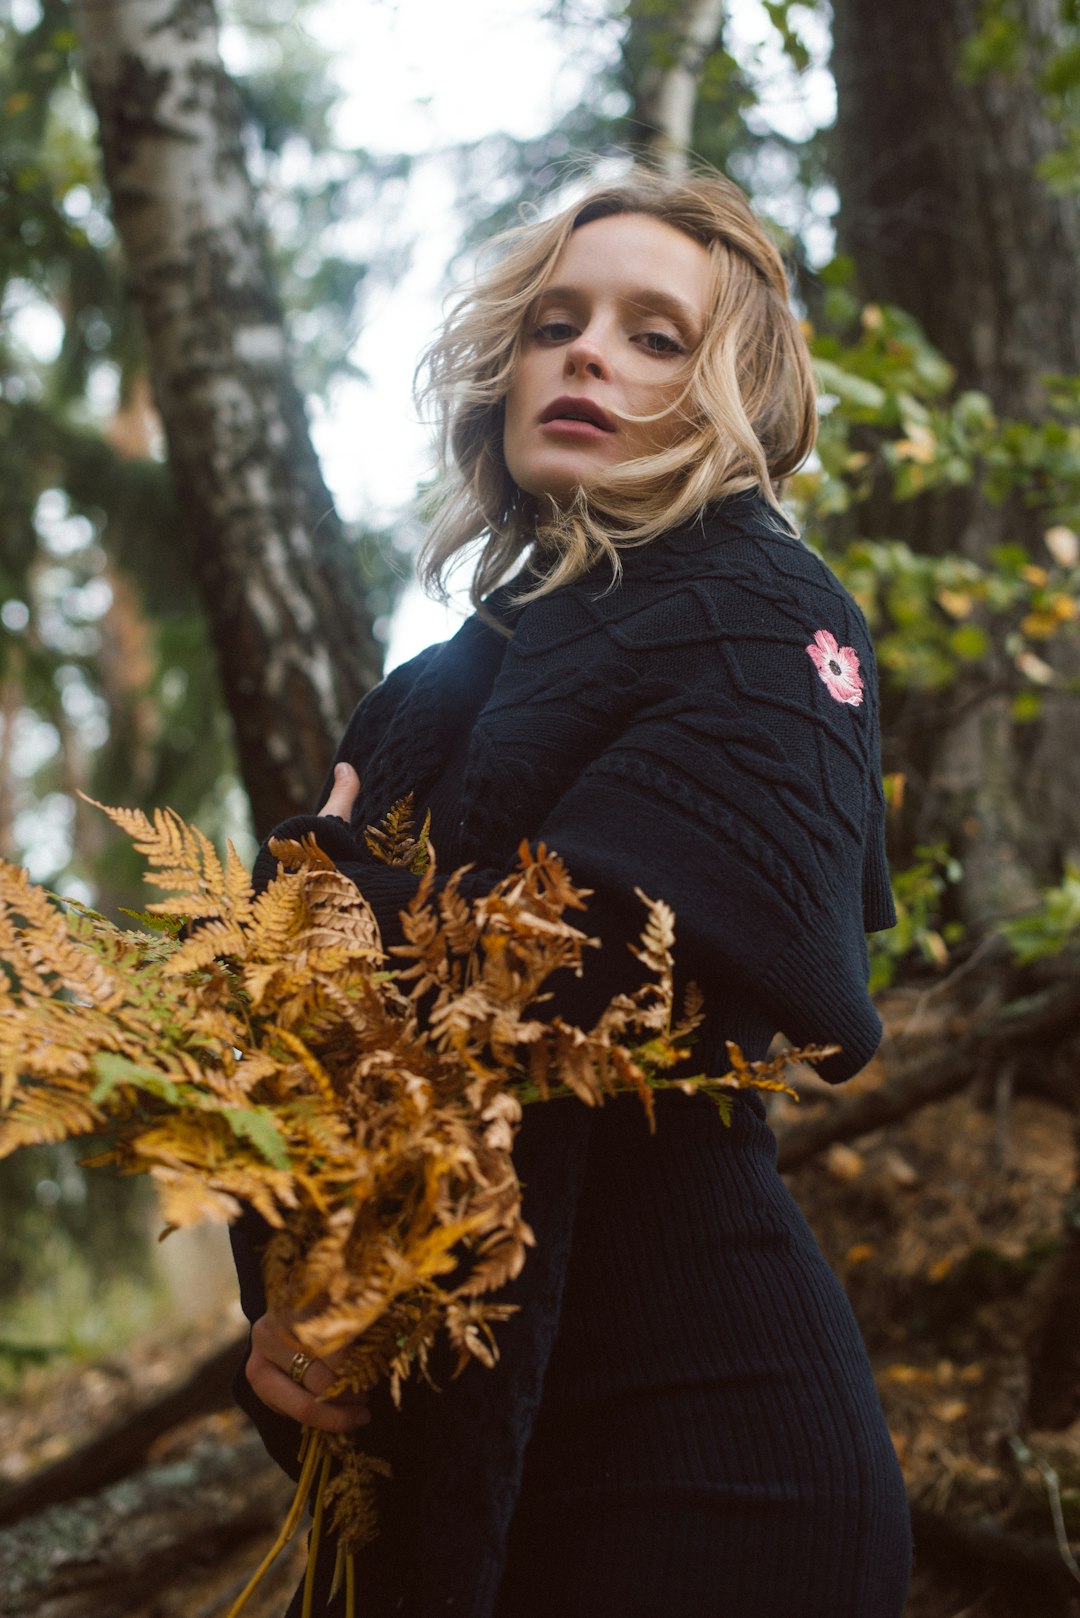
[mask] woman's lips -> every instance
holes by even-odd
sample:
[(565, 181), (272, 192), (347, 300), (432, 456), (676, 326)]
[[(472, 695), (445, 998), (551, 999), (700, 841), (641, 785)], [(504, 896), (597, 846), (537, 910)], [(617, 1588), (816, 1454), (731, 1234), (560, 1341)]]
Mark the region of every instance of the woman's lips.
[(556, 417), (550, 421), (540, 423), (541, 430), (548, 434), (579, 439), (604, 439), (610, 436), (610, 432), (587, 420)]
[(585, 397), (564, 395), (557, 398), (546, 407), (540, 418), (540, 425), (544, 427), (557, 427), (561, 430), (566, 425), (573, 427), (583, 426), (608, 435), (615, 430), (615, 424), (607, 413), (594, 401)]

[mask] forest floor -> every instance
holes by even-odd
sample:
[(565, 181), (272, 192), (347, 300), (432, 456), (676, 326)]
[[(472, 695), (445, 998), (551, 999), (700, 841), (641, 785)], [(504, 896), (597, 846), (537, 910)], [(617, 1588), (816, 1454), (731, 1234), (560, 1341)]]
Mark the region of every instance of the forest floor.
[[(1060, 1108), (1022, 1096), (995, 1113), (963, 1095), (936, 1104), (851, 1146), (835, 1146), (790, 1176), (791, 1187), (848, 1291), (863, 1330), (913, 1505), (919, 1513), (999, 1537), (987, 1554), (968, 1555), (961, 1541), (922, 1539), (907, 1618), (1041, 1618), (1070, 1613), (1069, 1596), (1044, 1604), (1031, 1569), (1012, 1559), (1009, 1546), (1032, 1543), (1043, 1560), (1055, 1557), (1055, 1495), (1074, 1545), (1080, 1537), (1080, 1419), (1060, 1432), (1024, 1430), (1030, 1325), (1061, 1238), (1062, 1204), (1075, 1175), (1070, 1127)], [(238, 1412), (222, 1409), (198, 1416), (159, 1436), (139, 1470), (91, 1496), (57, 1504), (0, 1530), (0, 1618), (223, 1618), (284, 1516), (292, 1488), (266, 1458)], [(27, 1371), (17, 1392), (0, 1399), (0, 1488), (18, 1483), (157, 1395), (238, 1334), (239, 1317), (219, 1309), (211, 1319), (148, 1337), (104, 1365)], [(301, 1571), (303, 1546), (295, 1543), (247, 1610), (251, 1618), (279, 1618)], [(774, 1119), (782, 1131), (786, 1103)], [(873, 1070), (857, 1083), (877, 1083)]]
[(838, 1144), (788, 1177), (791, 1188), (850, 1297), (868, 1347), (886, 1417), (916, 1512), (943, 1514), (955, 1525), (1000, 1534), (1001, 1563), (964, 1556), (959, 1537), (932, 1550), (917, 1530), (916, 1574), (906, 1618), (1039, 1618), (1071, 1610), (1070, 1598), (1043, 1606), (1029, 1568), (1007, 1556), (1013, 1534), (1040, 1544), (1042, 1560), (1056, 1556), (1053, 1497), (1056, 1492), (1069, 1538), (1080, 1540), (1080, 1419), (1055, 1432), (1024, 1429), (1031, 1330), (1062, 1239), (1062, 1208), (1075, 1176), (1071, 1122), (1055, 1104), (1020, 1096), (1006, 1110), (981, 1107), (967, 1093), (937, 1103), (851, 1147)]

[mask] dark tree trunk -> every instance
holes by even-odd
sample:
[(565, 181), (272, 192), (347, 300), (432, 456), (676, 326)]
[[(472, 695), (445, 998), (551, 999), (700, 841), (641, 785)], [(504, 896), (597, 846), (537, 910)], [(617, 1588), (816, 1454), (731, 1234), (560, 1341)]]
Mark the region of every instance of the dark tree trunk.
[(961, 51), (982, 10), (973, 0), (908, 0), (892, 7), (869, 0), (834, 0), (833, 63), (838, 99), (834, 166), (841, 197), (840, 244), (855, 259), (861, 284), (869, 297), (899, 305), (915, 315), (957, 369), (960, 386), (982, 389), (1004, 415), (1038, 418), (1045, 410), (1040, 372), (1080, 370), (1080, 305), (1077, 280), (1080, 234), (1075, 201), (1052, 194), (1033, 174), (1038, 161), (1061, 144), (1061, 133), (1047, 118), (1032, 70), (1053, 31), (1058, 0), (1017, 0), (1030, 40), (1030, 64), (1014, 74), (993, 73), (968, 81), (961, 72)]
[(1074, 1137), (1076, 1144), (1076, 1176), (1073, 1190), (1065, 1200), (1062, 1249), (1052, 1269), (1040, 1317), (1034, 1331), (1031, 1346), (1031, 1388), (1028, 1404), (1028, 1418), (1034, 1426), (1061, 1430), (1069, 1426), (1080, 1414), (1080, 1257), (1080, 1110), (1074, 1117)]
[(86, 79), (96, 109), (113, 212), (145, 327), (155, 397), (165, 428), (180, 505), (194, 551), (198, 583), (221, 665), (225, 698), (234, 723), (241, 769), (260, 831), (292, 812), (308, 809), (351, 707), (380, 674), (381, 658), (356, 572), (310, 441), (303, 402), (292, 378), (282, 316), (273, 286), (258, 207), (243, 160), (241, 107), (218, 54), (216, 15), (211, 0), (87, 0), (76, 8)]
[[(1001, 416), (1037, 420), (1047, 412), (1042, 374), (1080, 371), (1080, 218), (1074, 198), (1054, 196), (1033, 172), (1039, 160), (1061, 142), (1037, 91), (1037, 67), (1058, 18), (1056, 0), (1016, 0), (1027, 33), (1027, 60), (1021, 71), (968, 78), (962, 71), (962, 47), (979, 20), (977, 0), (908, 0), (893, 6), (874, 0), (834, 0), (834, 67), (838, 99), (833, 161), (840, 194), (839, 243), (855, 262), (862, 293), (872, 300), (898, 304), (919, 318), (931, 340), (955, 366), (960, 386), (984, 391)], [(949, 704), (909, 704), (892, 738), (912, 776), (909, 841), (950, 834), (965, 863), (964, 910), (976, 925), (1017, 907), (1080, 849), (1080, 750), (1067, 739), (1076, 726), (1075, 699), (1052, 697), (1039, 724), (1018, 729), (1010, 721), (1008, 697), (988, 694), (942, 725)], [(1040, 563), (1043, 520), (1016, 502), (996, 509), (974, 492), (898, 506), (872, 506), (858, 515), (864, 531), (901, 537), (927, 552), (954, 550), (982, 563), (1004, 539), (1026, 543)]]

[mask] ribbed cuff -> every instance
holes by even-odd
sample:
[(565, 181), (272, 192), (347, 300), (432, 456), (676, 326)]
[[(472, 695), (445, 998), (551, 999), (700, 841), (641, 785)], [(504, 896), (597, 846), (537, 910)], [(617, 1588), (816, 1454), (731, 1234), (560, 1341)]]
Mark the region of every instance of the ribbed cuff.
[(880, 835), (869, 839), (863, 886), (864, 924), (867, 932), (886, 930), (896, 925), (897, 918), (888, 865), (882, 840)]
[(319, 847), (338, 864), (362, 862), (366, 859), (366, 851), (343, 819), (332, 815), (299, 815), (288, 818), (277, 825), (259, 850), (252, 871), (252, 886), (257, 893), (262, 892), (278, 874), (279, 863), (269, 849), (269, 841), (276, 839), (299, 841), (310, 832), (314, 834)]
[(786, 1035), (797, 1043), (839, 1044), (841, 1052), (817, 1065), (815, 1070), (829, 1083), (841, 1083), (863, 1069), (876, 1051), (882, 1038), (882, 1024), (867, 990), (852, 977), (850, 965), (828, 952), (826, 939), (799, 935), (760, 972), (760, 981)]
[(376, 917), (384, 949), (405, 941), (400, 919), (400, 912), (405, 909), (416, 893), (421, 878), (413, 873), (400, 867), (388, 866), (373, 860), (358, 869), (353, 865), (346, 872), (354, 880)]

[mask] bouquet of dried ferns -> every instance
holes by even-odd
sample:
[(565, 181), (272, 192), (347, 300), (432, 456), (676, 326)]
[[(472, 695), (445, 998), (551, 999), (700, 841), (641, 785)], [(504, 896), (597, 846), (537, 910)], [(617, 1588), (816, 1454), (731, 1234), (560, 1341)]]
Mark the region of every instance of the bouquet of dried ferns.
[[(558, 969), (579, 970), (590, 940), (564, 916), (585, 903), (556, 854), (522, 844), (516, 869), (477, 900), (462, 896), (459, 872), (437, 889), (427, 839), (411, 835), (411, 804), (405, 799), (366, 838), (373, 857), (410, 866), (421, 876), (391, 965), (362, 894), (313, 843), (276, 843), (280, 875), (257, 897), (233, 849), (223, 863), (205, 838), (171, 811), (106, 810), (149, 862), (148, 881), (167, 893), (127, 930), (32, 885), (24, 872), (0, 862), (0, 1153), (28, 1144), (107, 1133), (109, 1146), (91, 1161), (152, 1174), (168, 1229), (209, 1218), (229, 1221), (249, 1204), (274, 1228), (263, 1259), (269, 1306), (299, 1319), (299, 1340), (316, 1357), (351, 1345), (335, 1390), (365, 1391), (387, 1377), (396, 1402), (409, 1375), (423, 1375), (438, 1332), (446, 1333), (461, 1369), (472, 1356), (490, 1365), (498, 1352), (493, 1328), (510, 1310), (488, 1297), (520, 1271), (530, 1242), (511, 1154), (523, 1103), (571, 1093), (592, 1106), (619, 1090), (636, 1090), (652, 1120), (652, 1092), (667, 1085), (707, 1091), (723, 1109), (732, 1087), (783, 1088), (784, 1061), (816, 1060), (825, 1050), (795, 1051), (776, 1063), (749, 1063), (731, 1046), (732, 1071), (720, 1077), (671, 1078), (701, 1017), (694, 991), (680, 1015), (673, 1004), (674, 917), (666, 904), (648, 899), (637, 956), (649, 978), (634, 994), (616, 996), (589, 1031), (544, 1015), (544, 985)], [(387, 1467), (345, 1437), (308, 1433), (295, 1503), (275, 1552), (295, 1528), (315, 1490), (313, 1547), (328, 1512), (350, 1613), (354, 1611), (354, 1553), (375, 1533), (374, 1478)], [(232, 1608), (236, 1618), (264, 1568)]]

